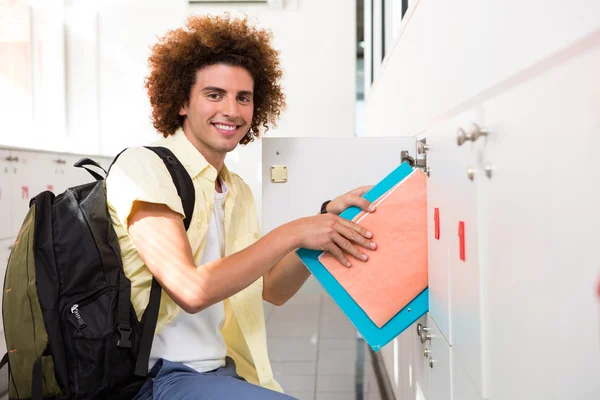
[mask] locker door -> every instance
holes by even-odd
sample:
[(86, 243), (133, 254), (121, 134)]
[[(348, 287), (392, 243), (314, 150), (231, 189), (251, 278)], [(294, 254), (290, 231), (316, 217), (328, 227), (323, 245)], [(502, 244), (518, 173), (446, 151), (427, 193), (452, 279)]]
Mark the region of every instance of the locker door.
[[(415, 156), (415, 137), (393, 137), (369, 138), (341, 137), (339, 138), (263, 138), (262, 143), (262, 194), (263, 210), (269, 210), (263, 213), (263, 230), (265, 234), (284, 223), (299, 218), (315, 214), (323, 201), (343, 194), (359, 186), (375, 184), (401, 164), (401, 151), (409, 149), (411, 157)], [(271, 178), (271, 168), (275, 165), (287, 165), (287, 183), (272, 183)]]
[(9, 191), (11, 211), (10, 236), (16, 236), (29, 209), (29, 201), (35, 194), (32, 187), (35, 177), (35, 172), (32, 170), (30, 161), (31, 161), (30, 153), (23, 151), (15, 151), (11, 150), (10, 153), (12, 158), (19, 161), (12, 161), (12, 174), (9, 183)]
[(417, 327), (419, 323), (422, 326), (427, 327), (427, 323), (428, 315), (424, 315), (409, 329), (409, 333), (412, 340), (413, 355), (412, 372), (412, 383), (414, 391), (414, 395), (410, 397), (405, 397), (408, 399), (422, 399), (422, 395), (425, 399), (429, 400), (431, 387), (430, 378), (430, 368), (428, 364), (428, 355), (431, 348), (430, 342), (422, 343), (420, 339), (420, 335), (417, 334)]
[(414, 398), (414, 357), (415, 357), (413, 345), (414, 337), (414, 331), (408, 327), (397, 339), (398, 341), (397, 345), (398, 371), (398, 384), (396, 385), (399, 390), (397, 392), (401, 394), (399, 398)]
[(427, 327), (430, 329), (428, 333), (431, 337), (430, 342), (430, 350), (427, 360), (427, 364), (430, 370), (431, 400), (451, 400), (451, 371), (450, 346), (433, 320), (434, 319), (428, 318)]
[(462, 366), (458, 362), (457, 357), (454, 351), (451, 351), (452, 377), (452, 400), (481, 400), (481, 398), (473, 383), (467, 375)]
[(478, 153), (484, 138), (473, 141), (468, 140), (459, 145), (456, 139), (460, 128), (468, 135), (473, 132), (472, 123), (476, 121), (475, 109), (449, 119), (449, 123), (444, 129), (455, 144), (448, 149), (449, 166), (447, 178), (450, 185), (447, 193), (450, 200), (449, 241), (450, 330), (450, 342), (456, 353), (458, 361), (475, 383), (478, 390), (483, 392), (482, 371), (482, 329), (481, 274), (478, 251), (479, 233), (477, 190), (477, 181), (482, 178), (477, 174)]
[(429, 130), (422, 138), (426, 139), (428, 148), (426, 152), (427, 162), (430, 172), (428, 180), (428, 253), (429, 305), (431, 317), (435, 320), (445, 338), (450, 340), (450, 305), (448, 253), (450, 241), (454, 239), (454, 229), (451, 223), (451, 204), (447, 195), (453, 190), (449, 177), (452, 161), (448, 156), (448, 150), (451, 146), (455, 146), (455, 142), (447, 135), (443, 134), (443, 125), (438, 125)]
[(11, 211), (11, 197), (10, 193), (11, 185), (11, 178), (13, 166), (13, 162), (9, 161), (10, 154), (8, 150), (0, 149), (0, 239), (6, 238), (12, 236)]
[(535, 78), (485, 103), (484, 123), (490, 132), (484, 163), (492, 167), (492, 177), (480, 180), (480, 198), (485, 207), (479, 218), (485, 220), (487, 243), (488, 318), (489, 354), (489, 399), (567, 399), (590, 400), (600, 398), (600, 300), (595, 292), (600, 272), (599, 241), (600, 211), (600, 181), (597, 175), (600, 144), (598, 89), (589, 79), (593, 71), (600, 71), (600, 46), (593, 47)]
[(57, 172), (55, 161), (57, 159), (57, 155), (53, 153), (35, 152), (27, 153), (28, 158), (27, 171), (31, 176), (29, 192), (30, 197), (33, 197), (44, 191), (48, 190), (55, 193), (59, 193), (60, 176)]

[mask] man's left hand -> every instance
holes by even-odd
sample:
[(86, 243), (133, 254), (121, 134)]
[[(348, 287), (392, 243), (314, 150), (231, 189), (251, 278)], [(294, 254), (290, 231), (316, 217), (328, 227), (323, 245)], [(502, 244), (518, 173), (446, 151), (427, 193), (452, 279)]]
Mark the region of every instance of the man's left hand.
[(326, 212), (338, 215), (351, 206), (356, 206), (367, 212), (371, 212), (375, 211), (375, 207), (367, 200), (361, 197), (374, 186), (362, 186), (332, 200), (326, 207)]

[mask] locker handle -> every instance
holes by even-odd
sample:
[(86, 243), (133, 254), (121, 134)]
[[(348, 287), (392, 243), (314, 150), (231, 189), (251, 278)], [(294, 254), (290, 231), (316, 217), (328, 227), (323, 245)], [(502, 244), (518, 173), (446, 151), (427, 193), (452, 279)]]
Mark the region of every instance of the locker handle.
[(434, 215), (435, 235), (435, 239), (438, 240), (440, 239), (440, 223), (439, 208), (435, 208), (434, 211)]
[(459, 237), (459, 246), (460, 260), (464, 261), (466, 260), (465, 243), (465, 225), (463, 221), (459, 221), (458, 235)]

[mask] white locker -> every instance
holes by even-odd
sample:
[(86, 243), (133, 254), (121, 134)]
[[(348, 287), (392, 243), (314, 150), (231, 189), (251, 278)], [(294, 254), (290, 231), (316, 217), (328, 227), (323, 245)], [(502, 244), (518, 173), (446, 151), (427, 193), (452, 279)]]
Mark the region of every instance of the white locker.
[(428, 148), (427, 153), (427, 161), (430, 171), (428, 182), (428, 261), (429, 267), (428, 271), (429, 285), (429, 313), (436, 322), (446, 339), (450, 340), (450, 296), (449, 273), (449, 244), (454, 243), (455, 235), (454, 226), (451, 222), (451, 202), (447, 195), (451, 190), (451, 184), (449, 178), (452, 161), (448, 156), (448, 148), (455, 145), (455, 140), (447, 135), (435, 134), (438, 128), (434, 128), (427, 134), (426, 139)]
[(452, 366), (450, 356), (450, 346), (433, 320), (430, 316), (427, 320), (427, 327), (430, 338), (427, 344), (429, 344), (429, 351), (427, 360), (427, 364), (430, 369), (430, 400), (451, 400), (451, 372)]
[[(478, 196), (477, 183), (478, 177), (477, 165), (485, 146), (485, 137), (474, 137), (477, 109), (471, 109), (434, 125), (418, 138), (427, 140), (427, 159), (430, 172), (428, 183), (428, 207), (430, 315), (440, 329), (440, 333), (455, 350), (458, 358), (480, 392), (484, 392), (483, 377), (484, 353), (482, 348), (484, 325), (482, 302), (482, 276), (478, 250), (480, 240), (479, 233), (481, 223), (478, 219)], [(436, 239), (436, 218), (439, 224), (439, 239)], [(458, 138), (459, 132), (463, 139), (459, 145)]]
[[(484, 391), (482, 377), (483, 356), (482, 349), (482, 329), (481, 276), (478, 250), (479, 242), (478, 230), (479, 232), (477, 184), (479, 177), (476, 170), (477, 166), (478, 145), (486, 138), (481, 137), (474, 141), (466, 141), (460, 146), (456, 140), (454, 147), (448, 148), (448, 155), (453, 161), (448, 180), (453, 184), (453, 190), (447, 194), (451, 200), (449, 228), (449, 246), (450, 314), (450, 343), (456, 352), (458, 360), (475, 383), (480, 393)], [(475, 110), (471, 110), (449, 120), (446, 128), (451, 137), (457, 138), (457, 130), (462, 129), (468, 136), (473, 133), (472, 123), (479, 123), (476, 119)]]
[(600, 148), (599, 93), (593, 72), (600, 70), (600, 45), (588, 49), (508, 92), (484, 103), (484, 123), (490, 133), (483, 164), (492, 166), (491, 178), (479, 179), (481, 201), (486, 207), (480, 210), (487, 243), (482, 260), (486, 265), (487, 281), (488, 339), (490, 395), (490, 399), (567, 399), (590, 400), (600, 398), (600, 299), (594, 291), (600, 276), (600, 258), (598, 254), (598, 227), (600, 223), (600, 182), (597, 177), (597, 153)]
[(405, 398), (410, 399), (419, 399), (420, 394), (428, 400), (430, 399), (430, 389), (431, 385), (430, 380), (430, 369), (428, 361), (430, 350), (430, 342), (422, 343), (420, 337), (417, 333), (416, 327), (420, 324), (426, 327), (428, 318), (431, 318), (427, 315), (423, 315), (411, 328), (407, 330), (412, 338), (413, 358), (412, 366), (413, 392), (411, 397), (401, 397), (401, 399)]
[[(334, 198), (358, 187), (375, 184), (401, 164), (401, 151), (408, 150), (411, 156), (415, 158), (415, 138), (370, 138), (343, 137), (341, 138), (262, 138), (262, 172), (263, 230), (265, 234), (284, 223), (300, 218), (317, 214), (323, 201)], [(287, 183), (273, 183), (270, 178), (271, 166), (282, 165), (287, 166)]]
[(394, 368), (397, 372), (398, 376), (398, 393), (401, 395), (397, 398), (414, 398), (415, 363), (415, 357), (419, 355), (415, 351), (413, 344), (415, 336), (413, 329), (408, 328), (396, 339), (398, 342), (398, 347), (395, 355), (396, 361)]
[(9, 151), (4, 149), (0, 149), (0, 239), (6, 238), (12, 236), (11, 211), (11, 196), (9, 191), (11, 187), (12, 164)]
[(33, 192), (35, 175), (34, 166), (31, 162), (32, 161), (31, 152), (11, 150), (10, 153), (14, 161), (12, 163), (12, 174), (9, 183), (9, 193), (11, 205), (10, 232), (10, 236), (16, 236), (29, 209), (29, 201), (36, 193)]
[(38, 152), (29, 152), (25, 154), (28, 158), (28, 164), (26, 170), (31, 178), (29, 192), (31, 199), (40, 193), (49, 190), (57, 194), (61, 184), (64, 180), (64, 177), (58, 170), (56, 162), (60, 156), (54, 153)]
[[(452, 382), (451, 386), (452, 396), (452, 400), (482, 400), (475, 386), (459, 362), (455, 353), (452, 349), (450, 353), (452, 373)], [(532, 397), (533, 399), (537, 397)]]

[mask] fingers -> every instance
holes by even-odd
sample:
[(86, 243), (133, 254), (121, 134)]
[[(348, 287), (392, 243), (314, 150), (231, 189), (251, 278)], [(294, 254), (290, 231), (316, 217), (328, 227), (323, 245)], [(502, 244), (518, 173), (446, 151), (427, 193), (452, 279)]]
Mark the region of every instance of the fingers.
[(350, 241), (339, 234), (333, 236), (333, 242), (341, 249), (346, 253), (350, 254), (358, 260), (367, 261), (367, 255), (363, 253), (354, 246)]
[(343, 265), (347, 267), (351, 267), (351, 264), (347, 258), (346, 258), (342, 249), (335, 244), (335, 240), (334, 240), (324, 249), (327, 251), (331, 254)]
[(362, 252), (360, 248), (356, 244), (368, 249), (375, 250), (377, 245), (369, 239), (374, 235), (365, 228), (353, 222), (330, 214), (327, 217), (330, 231), (328, 243), (322, 249), (330, 253), (341, 263), (347, 267), (352, 266), (347, 256), (348, 255), (362, 261), (367, 261), (368, 256)]
[(354, 245), (357, 244), (365, 248), (376, 249), (376, 244), (367, 238), (372, 237), (372, 233), (367, 231), (366, 229), (350, 221), (339, 218), (338, 222), (334, 226), (335, 232), (332, 234), (331, 239), (334, 245), (330, 247), (333, 250), (328, 250), (343, 264), (349, 267), (350, 263), (344, 255), (349, 254), (359, 260), (366, 261), (369, 257)]
[(374, 212), (376, 208), (375, 209), (375, 205), (364, 198), (356, 196), (349, 196), (347, 200), (346, 199), (347, 206), (356, 206), (367, 212)]
[[(373, 249), (376, 247), (374, 242), (372, 246), (371, 243), (368, 239), (371, 239), (373, 236), (372, 232), (369, 231), (365, 228), (359, 225), (352, 221), (346, 220), (342, 218), (338, 218), (338, 223), (350, 230), (356, 233), (357, 240), (353, 240), (365, 247)], [(348, 237), (349, 234), (343, 235), (350, 239), (354, 238), (353, 234), (350, 232)]]
[(362, 196), (374, 187), (375, 186), (372, 185), (368, 186), (363, 186), (355, 189), (349, 192), (348, 194), (359, 196), (359, 197)]

